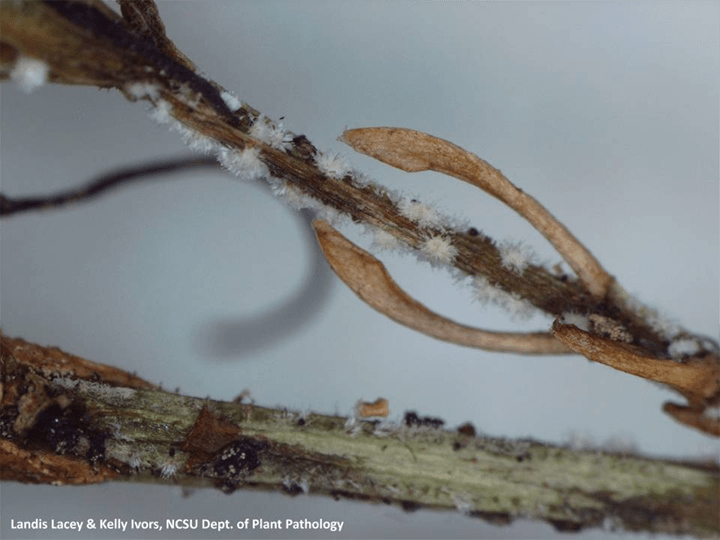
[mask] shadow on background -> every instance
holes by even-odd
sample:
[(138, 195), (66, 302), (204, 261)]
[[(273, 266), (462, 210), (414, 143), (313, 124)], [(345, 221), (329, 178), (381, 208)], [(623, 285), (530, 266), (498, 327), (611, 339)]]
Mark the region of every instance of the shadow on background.
[(257, 314), (232, 318), (217, 318), (201, 324), (196, 331), (193, 339), (194, 349), (204, 357), (214, 361), (232, 361), (246, 358), (262, 349), (271, 347), (306, 328), (327, 303), (330, 297), (333, 273), (325, 259), (317, 243), (311, 224), (313, 218), (311, 210), (303, 210), (298, 215), (307, 248), (312, 254), (311, 264), (301, 285), (293, 295), (277, 305)]

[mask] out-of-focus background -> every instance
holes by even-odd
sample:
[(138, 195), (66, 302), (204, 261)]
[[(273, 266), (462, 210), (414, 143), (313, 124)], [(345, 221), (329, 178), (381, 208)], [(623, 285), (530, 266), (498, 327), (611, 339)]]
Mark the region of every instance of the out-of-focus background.
[[(629, 291), (690, 330), (718, 338), (720, 233), (718, 195), (720, 7), (716, 2), (363, 2), (269, 1), (158, 4), (170, 37), (205, 72), (243, 100), (324, 149), (340, 152), (378, 181), (432, 203), (496, 238), (527, 242), (548, 263), (560, 261), (540, 235), (509, 209), (470, 186), (435, 174), (406, 174), (355, 154), (336, 140), (345, 128), (380, 125), (409, 127), (443, 137), (478, 154), (539, 200), (576, 234)], [(719, 453), (717, 443), (674, 422), (659, 409), (673, 395), (662, 388), (576, 357), (522, 357), (465, 349), (415, 334), (368, 308), (323, 268), (319, 271), (303, 220), (260, 187), (214, 171), (196, 171), (131, 186), (89, 203), (3, 220), (0, 249), (2, 331), (128, 370), (189, 395), (231, 400), (247, 387), (258, 404), (329, 413), (349, 414), (356, 400), (386, 397), (396, 420), (408, 409), (443, 418), (451, 428), (469, 420), (483, 433), (564, 443), (633, 448), (644, 454), (696, 458)], [(165, 521), (166, 516), (236, 520), (246, 517), (345, 520), (342, 534), (310, 532), (312, 537), (549, 538), (559, 536), (550, 526), (523, 521), (501, 528), (459, 514), (417, 512), (309, 497), (201, 491), (184, 498), (179, 488), (119, 484), (70, 488), (2, 483), (2, 538), (59, 538), (57, 531), (36, 533), (10, 531), (9, 519), (128, 518)], [(2, 86), (1, 190), (9, 196), (47, 193), (77, 185), (112, 168), (189, 153), (178, 136), (148, 120), (146, 103), (128, 103), (118, 91), (47, 85), (28, 96), (9, 83)], [(398, 282), (432, 309), (463, 322), (491, 329), (545, 329), (550, 319), (514, 320), (499, 310), (473, 302), (471, 290), (408, 256), (381, 256)], [(594, 530), (573, 538), (643, 538), (639, 535)], [(299, 537), (298, 532), (255, 532), (217, 537)], [(92, 532), (75, 538), (135, 538), (134, 534)], [(367, 247), (371, 239), (349, 226), (343, 231)]]

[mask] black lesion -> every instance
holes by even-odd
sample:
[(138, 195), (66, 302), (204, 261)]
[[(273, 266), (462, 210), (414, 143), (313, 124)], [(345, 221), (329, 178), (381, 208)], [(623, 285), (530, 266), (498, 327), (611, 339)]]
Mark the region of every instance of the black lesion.
[(261, 465), (260, 451), (266, 447), (265, 444), (254, 439), (245, 437), (234, 441), (227, 445), (218, 452), (214, 461), (213, 470), (214, 475), (227, 480), (236, 481), (245, 473), (250, 473), (256, 469)]
[(106, 441), (109, 437), (108, 433), (94, 432), (88, 437), (89, 444), (86, 452), (85, 457), (90, 463), (94, 465), (100, 461), (104, 461), (105, 457), (106, 445), (105, 446)]
[(95, 429), (91, 425), (91, 419), (83, 407), (72, 403), (64, 407), (57, 403), (53, 403), (39, 413), (31, 429), (24, 435), (24, 446), (31, 448), (48, 447), (54, 454), (83, 456), (93, 465), (105, 460), (106, 448), (106, 441), (111, 437), (108, 433)]
[(64, 454), (74, 449), (83, 433), (83, 427), (80, 420), (81, 412), (70, 407), (64, 410), (58, 404), (53, 404), (39, 414), (32, 428), (27, 435), (26, 442), (35, 442), (48, 445), (55, 454)]
[(419, 427), (442, 428), (445, 422), (439, 418), (427, 416), (420, 417), (415, 411), (406, 411), (403, 422), (407, 427), (411, 427), (415, 426)]
[(219, 451), (212, 462), (212, 475), (218, 479), (218, 487), (227, 494), (231, 493), (241, 485), (244, 479), (252, 474), (262, 463), (260, 452), (266, 448), (267, 444), (248, 437), (243, 437), (228, 444)]

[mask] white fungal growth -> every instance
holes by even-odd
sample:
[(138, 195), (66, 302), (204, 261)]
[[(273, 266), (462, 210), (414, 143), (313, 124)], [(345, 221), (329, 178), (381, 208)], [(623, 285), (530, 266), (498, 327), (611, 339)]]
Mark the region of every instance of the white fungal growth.
[(425, 240), (420, 249), (421, 254), (432, 263), (437, 264), (444, 264), (448, 265), (452, 264), (458, 253), (457, 249), (452, 244), (449, 238), (442, 236), (433, 236)]
[(573, 450), (589, 450), (597, 448), (597, 444), (592, 436), (585, 432), (571, 432), (569, 436), (567, 441), (566, 446)]
[(134, 439), (129, 435), (127, 433), (123, 432), (121, 424), (117, 422), (113, 422), (110, 426), (112, 429), (112, 436), (114, 440), (118, 441), (133, 442)]
[(473, 509), (473, 505), (471, 496), (467, 493), (454, 493), (450, 495), (458, 511), (464, 514), (469, 514)]
[(612, 453), (629, 454), (637, 454), (638, 450), (637, 445), (631, 437), (627, 434), (615, 435), (606, 440), (601, 446), (601, 450)]
[(132, 388), (122, 387), (116, 387), (105, 384), (88, 381), (81, 379), (74, 379), (67, 377), (55, 377), (52, 382), (55, 385), (84, 394), (88, 394), (106, 401), (117, 404), (122, 403), (131, 398), (136, 394), (136, 390)]
[(308, 209), (312, 211), (316, 218), (327, 221), (334, 226), (339, 226), (346, 222), (348, 215), (320, 201), (305, 194), (298, 188), (280, 180), (273, 180), (271, 183), (271, 190), (276, 194), (280, 195), (286, 204), (297, 210)]
[(316, 218), (326, 221), (335, 227), (343, 226), (348, 223), (348, 215), (329, 206), (319, 203), (318, 207), (315, 211)]
[(501, 262), (503, 266), (518, 273), (522, 273), (531, 262), (535, 255), (529, 247), (520, 243), (503, 242), (497, 247), (501, 257)]
[(321, 152), (315, 156), (315, 161), (319, 169), (328, 176), (335, 179), (341, 179), (351, 171), (350, 165), (346, 162), (344, 158), (338, 154), (333, 152)]
[(304, 478), (299, 480), (293, 479), (287, 476), (283, 480), (283, 484), (288, 491), (295, 494), (298, 488), (303, 494), (308, 494), (310, 489), (308, 480)]
[(168, 479), (173, 477), (177, 475), (178, 467), (176, 463), (172, 461), (167, 461), (162, 467), (160, 471), (161, 478)]
[(307, 208), (314, 208), (319, 202), (312, 198), (306, 195), (299, 189), (284, 182), (282, 188), (282, 195), (286, 203), (293, 208), (297, 210), (301, 210)]
[(323, 205), (321, 202), (307, 195), (300, 189), (285, 182), (284, 189), (282, 196), (286, 203), (296, 210), (309, 209), (317, 212)]
[(396, 237), (384, 230), (376, 227), (371, 227), (372, 235), (372, 240), (371, 249), (378, 251), (394, 250), (402, 246)]
[(382, 438), (390, 436), (397, 436), (404, 427), (403, 425), (399, 425), (395, 422), (391, 421), (387, 419), (381, 419), (380, 421), (374, 424), (374, 429), (371, 435)]
[(121, 462), (126, 463), (133, 469), (137, 471), (141, 468), (142, 463), (138, 455), (134, 450), (134, 444), (117, 443), (111, 440), (106, 441), (105, 457), (109, 460), (117, 460)]
[(358, 434), (362, 430), (361, 425), (357, 417), (356, 417), (354, 408), (353, 407), (351, 414), (349, 414), (345, 423), (344, 426), (346, 433), (353, 437)]
[(159, 124), (169, 124), (175, 121), (171, 114), (172, 107), (169, 102), (164, 100), (160, 99), (154, 105), (149, 114), (150, 118), (154, 121)]
[(171, 123), (171, 129), (180, 132), (183, 142), (191, 149), (202, 154), (209, 154), (217, 150), (218, 144), (212, 139), (186, 127), (173, 119)]
[(159, 87), (155, 84), (144, 82), (137, 82), (126, 85), (124, 88), (125, 92), (134, 100), (145, 98), (157, 99), (159, 94)]
[(217, 143), (212, 139), (194, 132), (188, 131), (187, 134), (183, 134), (183, 139), (190, 149), (201, 154), (209, 154), (217, 149)]
[(671, 343), (668, 348), (668, 352), (672, 359), (679, 360), (686, 356), (692, 356), (699, 352), (701, 348), (697, 340), (693, 339), (679, 339), (672, 342)]
[(483, 276), (478, 276), (473, 279), (472, 286), (473, 286), (475, 299), (481, 302), (494, 304), (506, 310), (514, 317), (520, 319), (524, 319), (528, 318), (538, 311), (532, 304), (524, 300), (514, 293), (509, 293), (497, 286), (493, 285)]
[(279, 198), (283, 198), (287, 195), (288, 191), (288, 185), (286, 181), (282, 179), (272, 176), (267, 176), (267, 182), (272, 194)]
[(427, 228), (431, 227), (436, 228), (444, 228), (447, 222), (446, 218), (440, 214), (437, 210), (428, 205), (421, 203), (414, 199), (402, 198), (397, 202), (398, 210), (402, 216), (416, 223), (421, 227)]
[[(162, 99), (158, 99), (150, 110), (149, 115), (152, 120), (161, 125), (165, 125), (172, 131), (178, 132), (181, 136), (184, 143), (188, 145), (191, 149), (202, 154), (208, 154), (218, 150), (219, 144), (212, 139), (193, 130), (187, 127), (172, 116), (172, 105), (168, 102)], [(135, 83), (136, 89), (139, 95), (146, 90), (141, 83)], [(154, 85), (143, 85), (149, 87)], [(130, 92), (129, 86), (126, 90)]]
[[(720, 406), (715, 406), (713, 407), (707, 407), (702, 415), (716, 422), (720, 422)], [(720, 466), (720, 454), (719, 454), (711, 449), (710, 453), (713, 457), (714, 461)]]
[(362, 171), (354, 170), (353, 173), (353, 179), (356, 185), (362, 186), (374, 184), (374, 179), (369, 175)]
[(302, 490), (304, 494), (308, 494), (310, 491), (309, 482), (307, 479), (303, 478), (299, 484), (299, 485)]
[(24, 56), (20, 56), (17, 60), (10, 74), (11, 79), (26, 93), (30, 93), (46, 83), (48, 78), (49, 68), (48, 64), (38, 59)]
[(648, 306), (639, 301), (635, 296), (628, 295), (625, 301), (629, 307), (648, 322), (653, 330), (666, 339), (673, 339), (681, 330), (680, 326), (665, 316), (661, 314), (655, 309)]
[(680, 326), (667, 317), (659, 313), (657, 310), (649, 309), (647, 319), (653, 329), (662, 336), (667, 338), (671, 338), (678, 334), (681, 330)]
[(292, 136), (285, 131), (282, 123), (275, 125), (266, 119), (264, 115), (260, 115), (249, 129), (249, 135), (275, 148), (286, 152), (290, 147), (292, 140)]
[(261, 150), (257, 147), (249, 147), (239, 152), (235, 150), (224, 148), (218, 153), (218, 159), (221, 165), (236, 176), (249, 180), (256, 180), (268, 176), (269, 172), (266, 166), (259, 157)]
[(564, 324), (571, 324), (584, 331), (590, 331), (590, 322), (587, 316), (572, 312), (565, 312), (560, 319), (560, 322)]
[(221, 97), (230, 110), (234, 112), (241, 108), (242, 104), (240, 100), (233, 94), (227, 91), (221, 91)]

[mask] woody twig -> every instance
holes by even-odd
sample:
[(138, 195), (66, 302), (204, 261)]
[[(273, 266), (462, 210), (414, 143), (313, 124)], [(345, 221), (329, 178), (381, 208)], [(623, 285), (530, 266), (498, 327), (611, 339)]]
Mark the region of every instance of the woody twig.
[[(525, 440), (517, 441), (480, 435), (467, 423), (455, 430), (442, 430), (442, 421), (407, 413), (403, 423), (378, 425), (377, 418), (388, 415), (388, 399), (358, 404), (355, 417), (348, 418), (260, 407), (243, 395), (237, 401), (225, 402), (171, 393), (121, 370), (74, 356), (54, 347), (46, 347), (0, 334), (0, 432), (0, 480), (53, 485), (80, 485), (119, 480), (138, 483), (218, 488), (226, 492), (242, 489), (366, 500), (411, 509), (457, 510), (495, 524), (509, 524), (518, 516), (543, 520), (559, 530), (574, 531), (611, 524), (633, 530), (713, 537), (718, 531), (714, 517), (719, 486), (717, 464), (693, 464), (634, 456), (628, 453), (567, 448)], [(14, 419), (6, 414), (11, 408), (17, 412)]]

